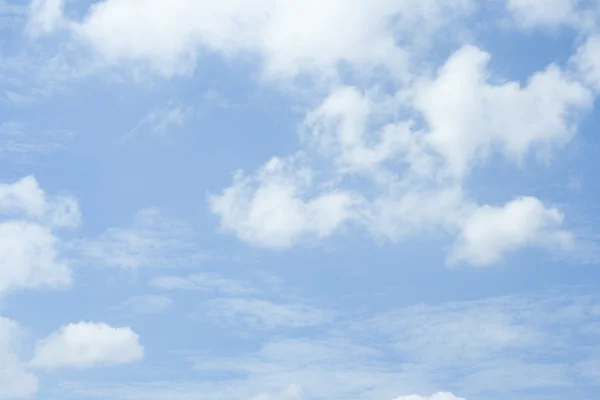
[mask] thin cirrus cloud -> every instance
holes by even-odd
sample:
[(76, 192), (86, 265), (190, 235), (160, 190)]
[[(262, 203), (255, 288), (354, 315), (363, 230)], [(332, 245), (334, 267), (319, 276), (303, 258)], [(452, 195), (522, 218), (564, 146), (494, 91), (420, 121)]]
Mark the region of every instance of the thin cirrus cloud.
[(129, 226), (109, 228), (96, 238), (83, 238), (69, 244), (71, 250), (81, 262), (86, 262), (101, 266), (116, 267), (133, 269), (145, 267), (176, 267), (181, 264), (196, 262), (205, 259), (208, 255), (198, 251), (195, 233), (187, 224), (168, 218), (157, 208), (145, 208), (138, 212)]
[(193, 107), (185, 106), (171, 99), (166, 105), (150, 109), (144, 117), (131, 130), (121, 137), (122, 142), (139, 135), (149, 134), (156, 135), (163, 135), (183, 126), (192, 114)]
[(215, 319), (221, 321), (236, 325), (240, 323), (252, 327), (271, 329), (276, 328), (298, 328), (322, 325), (332, 320), (333, 314), (332, 312), (309, 306), (304, 304), (292, 303), (291, 304), (279, 303), (253, 298), (222, 298), (208, 301), (203, 307), (207, 316)]
[(150, 285), (156, 288), (169, 291), (189, 291), (212, 292), (228, 295), (235, 296), (260, 293), (260, 290), (255, 288), (248, 283), (243, 281), (228, 278), (217, 274), (205, 273), (198, 273), (187, 276), (160, 276), (152, 279)]

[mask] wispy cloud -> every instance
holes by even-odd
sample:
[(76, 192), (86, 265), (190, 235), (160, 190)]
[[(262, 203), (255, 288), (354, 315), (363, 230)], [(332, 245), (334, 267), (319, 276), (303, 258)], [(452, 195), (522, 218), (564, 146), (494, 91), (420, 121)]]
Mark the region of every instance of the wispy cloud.
[(73, 131), (65, 129), (37, 129), (30, 126), (25, 122), (17, 120), (10, 120), (0, 123), (0, 159), (10, 160), (11, 162), (30, 163), (42, 162), (42, 157), (61, 150), (64, 150), (69, 141), (74, 135)]
[(142, 295), (140, 296), (135, 296), (128, 299), (121, 303), (120, 309), (124, 311), (128, 311), (141, 314), (158, 314), (167, 310), (174, 304), (170, 297), (162, 295)]
[[(230, 325), (238, 325), (251, 327), (272, 329), (277, 328), (297, 328), (315, 326), (331, 323), (333, 319), (334, 313), (330, 311), (298, 303), (284, 303), (252, 298), (222, 298), (208, 301), (201, 308), (207, 316)], [(200, 310), (197, 315), (202, 315)]]
[(100, 266), (111, 266), (135, 269), (141, 267), (179, 267), (195, 264), (209, 257), (198, 248), (198, 240), (194, 231), (184, 223), (164, 217), (157, 208), (147, 208), (138, 212), (133, 222), (129, 227), (111, 228), (107, 230), (97, 238), (83, 239), (71, 243), (70, 247), (76, 257)]
[(255, 294), (261, 292), (249, 284), (249, 283), (224, 277), (220, 275), (209, 273), (199, 273), (186, 276), (162, 276), (153, 279), (150, 284), (156, 288), (173, 291), (174, 290), (183, 290), (187, 291), (192, 290), (218, 293), (228, 295), (240, 295)]
[(148, 134), (157, 135), (163, 135), (167, 134), (171, 131), (183, 127), (193, 111), (192, 106), (185, 106), (175, 100), (169, 100), (166, 105), (149, 110), (147, 114), (138, 122), (136, 126), (120, 138), (121, 142), (126, 141), (138, 135)]

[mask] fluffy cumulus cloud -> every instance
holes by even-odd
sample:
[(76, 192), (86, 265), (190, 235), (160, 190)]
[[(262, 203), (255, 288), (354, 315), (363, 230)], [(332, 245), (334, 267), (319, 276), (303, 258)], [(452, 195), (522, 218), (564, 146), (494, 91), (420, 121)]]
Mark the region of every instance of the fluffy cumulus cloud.
[(475, 265), (487, 265), (498, 261), (503, 254), (514, 250), (525, 245), (540, 245), (568, 249), (573, 239), (570, 233), (561, 229), (563, 215), (555, 208), (547, 208), (538, 199), (531, 197), (525, 197), (511, 201), (502, 207), (495, 207), (485, 206), (477, 209), (469, 215), (462, 228), (458, 241), (448, 261), (452, 264), (464, 260), (468, 261)]
[[(432, 77), (420, 79), (411, 88), (392, 97), (368, 94), (351, 87), (341, 87), (335, 90), (315, 109), (308, 114), (303, 124), (302, 137), (306, 151), (284, 159), (274, 157), (252, 176), (237, 173), (231, 186), (208, 200), (211, 210), (220, 217), (222, 230), (233, 232), (249, 243), (276, 248), (289, 247), (309, 236), (328, 237), (350, 226), (362, 226), (375, 236), (396, 240), (406, 235), (441, 227), (458, 235), (459, 243), (450, 258), (452, 262), (467, 262), (484, 265), (498, 261), (505, 253), (530, 245), (559, 244), (566, 248), (568, 233), (561, 230), (562, 214), (534, 198), (511, 201), (502, 206), (480, 206), (467, 198), (463, 181), (475, 167), (484, 165), (492, 155), (500, 155), (520, 166), (530, 155), (544, 156), (569, 142), (575, 132), (578, 113), (590, 109), (594, 98), (590, 90), (554, 65), (532, 75), (524, 87), (516, 82), (490, 83), (487, 66), (491, 55), (473, 46), (466, 46), (454, 53)], [(389, 111), (408, 106), (415, 117), (399, 121), (390, 117)], [(367, 192), (343, 184), (345, 180), (361, 180), (374, 190)], [(420, 114), (426, 124), (419, 127), (416, 118)], [(485, 237), (478, 236), (481, 229), (487, 230)]]
[(319, 237), (327, 237), (339, 229), (341, 225), (353, 215), (353, 208), (358, 200), (349, 193), (342, 191), (332, 191), (310, 198), (306, 198), (306, 192), (310, 187), (312, 179), (310, 170), (297, 165), (293, 160), (273, 158), (254, 176), (246, 176), (241, 172), (237, 174), (232, 185), (219, 196), (210, 196), (209, 201), (211, 210), (221, 217), (222, 230), (235, 232), (241, 239), (260, 245), (276, 248), (289, 247), (307, 235), (315, 235)]
[[(92, 49), (103, 61), (111, 63), (123, 61), (146, 64), (156, 71), (168, 76), (188, 72), (193, 69), (200, 49), (207, 49), (229, 57), (251, 52), (260, 54), (264, 60), (265, 72), (272, 77), (289, 77), (305, 72), (332, 73), (341, 61), (363, 66), (384, 65), (392, 70), (406, 71), (408, 54), (406, 50), (395, 45), (397, 35), (401, 35), (406, 43), (419, 42), (413, 28), (417, 27), (424, 32), (435, 31), (452, 19), (469, 14), (476, 4), (472, 0), (449, 1), (423, 1), (361, 0), (346, 8), (341, 0), (313, 0), (300, 4), (294, 1), (254, 0), (243, 2), (228, 0), (216, 3), (202, 0), (179, 0), (170, 2), (168, 6), (157, 0), (108, 0), (96, 3), (90, 7), (81, 21), (64, 20), (61, 0), (36, 0), (31, 7), (30, 24), (34, 32), (49, 33), (61, 27), (70, 31), (75, 39), (90, 45)], [(308, 32), (304, 29), (308, 24), (313, 28)], [(335, 26), (335, 34), (330, 33)]]
[(145, 351), (139, 342), (137, 334), (127, 327), (113, 327), (103, 323), (80, 322), (67, 325), (49, 336), (39, 341), (36, 347), (34, 357), (30, 363), (31, 366), (39, 368), (54, 368), (63, 367), (86, 368), (94, 366), (126, 364), (142, 359)]
[(26, 177), (16, 182), (0, 184), (0, 292), (18, 289), (46, 287), (53, 288), (65, 286), (71, 284), (71, 273), (66, 260), (61, 257), (60, 239), (56, 235), (56, 229), (78, 226), (81, 218), (76, 200), (70, 197), (48, 197), (33, 177)]

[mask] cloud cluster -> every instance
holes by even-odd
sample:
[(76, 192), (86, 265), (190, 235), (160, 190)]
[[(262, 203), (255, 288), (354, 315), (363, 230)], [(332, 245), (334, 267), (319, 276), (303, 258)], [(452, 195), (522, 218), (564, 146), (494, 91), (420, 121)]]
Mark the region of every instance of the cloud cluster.
[[(11, 183), (0, 183), (0, 294), (28, 289), (61, 288), (70, 285), (73, 281), (71, 270), (62, 253), (63, 247), (57, 233), (61, 229), (77, 227), (81, 222), (81, 215), (76, 199), (69, 196), (48, 196), (31, 175)], [(106, 324), (90, 323), (70, 324), (40, 342), (37, 346), (33, 360), (27, 363), (20, 359), (17, 351), (23, 332), (16, 322), (0, 317), (0, 398), (29, 397), (38, 390), (38, 379), (28, 370), (33, 367), (45, 368), (66, 367), (88, 367), (98, 365), (127, 363), (142, 358), (143, 350), (136, 334), (129, 328), (114, 328)]]
[[(568, 248), (569, 234), (561, 229), (563, 216), (559, 211), (532, 197), (514, 198), (502, 206), (478, 205), (465, 194), (464, 182), (473, 168), (484, 165), (490, 157), (499, 155), (519, 165), (528, 157), (546, 153), (569, 142), (575, 132), (576, 114), (592, 107), (593, 96), (590, 90), (554, 65), (533, 75), (524, 87), (516, 82), (489, 83), (487, 66), (490, 55), (473, 46), (466, 46), (454, 53), (433, 77), (422, 79), (411, 88), (409, 95), (415, 118), (396, 120), (389, 114), (403, 107), (402, 96), (375, 98), (352, 87), (340, 87), (333, 92), (314, 110), (308, 114), (303, 126), (304, 152), (313, 155), (312, 160), (300, 153), (284, 159), (274, 157), (252, 176), (238, 172), (232, 185), (220, 194), (209, 198), (210, 209), (221, 218), (221, 227), (254, 244), (277, 248), (290, 247), (308, 236), (328, 237), (349, 225), (363, 226), (376, 237), (384, 237), (392, 240), (438, 227), (457, 234), (458, 240), (447, 262), (466, 262), (477, 265), (487, 265), (497, 261), (505, 254), (528, 245), (545, 245)], [(357, 179), (373, 190), (367, 191), (343, 184)], [(423, 116), (425, 125), (418, 127), (416, 115)]]
[[(501, 260), (505, 254), (527, 246), (570, 247), (569, 233), (561, 228), (563, 216), (560, 211), (536, 198), (515, 196), (501, 205), (480, 204), (469, 195), (467, 181), (471, 173), (499, 156), (520, 167), (534, 159), (548, 159), (556, 149), (566, 146), (576, 133), (579, 116), (592, 108), (598, 79), (593, 36), (577, 53), (566, 68), (553, 63), (531, 75), (525, 84), (495, 76), (489, 67), (491, 55), (474, 44), (462, 45), (437, 68), (427, 61), (436, 38), (450, 38), (461, 30), (456, 22), (477, 12), (480, 5), (472, 1), (359, 1), (343, 8), (337, 0), (311, 1), (300, 6), (293, 1), (254, 0), (242, 3), (231, 0), (214, 3), (199, 0), (171, 2), (167, 8), (157, 0), (101, 1), (90, 6), (80, 20), (65, 18), (64, 3), (58, 0), (36, 0), (30, 7), (29, 30), (45, 35), (64, 28), (72, 40), (90, 50), (101, 63), (150, 69), (166, 77), (193, 71), (203, 50), (228, 58), (258, 56), (263, 77), (293, 84), (298, 76), (312, 76), (313, 83), (325, 78), (328, 94), (306, 117), (300, 128), (303, 146), (296, 154), (270, 159), (254, 173), (237, 172), (230, 186), (209, 198), (209, 208), (219, 217), (221, 228), (256, 246), (283, 249), (314, 238), (326, 238), (357, 226), (377, 238), (395, 241), (406, 236), (441, 230), (457, 239), (446, 262), (488, 265)], [(564, 26), (588, 27), (584, 23), (592, 11), (571, 0), (556, 0), (553, 8), (538, 0), (507, 0), (504, 11), (520, 28), (533, 29)], [(477, 228), (488, 224), (494, 227), (481, 239)], [(339, 68), (349, 68), (352, 74), (366, 79), (348, 79)]]
[[(395, 46), (398, 34), (408, 46), (419, 40), (413, 29), (418, 26), (423, 33), (436, 31), (453, 19), (468, 15), (475, 5), (472, 0), (449, 1), (414, 1), (396, 2), (391, 0), (357, 1), (347, 8), (338, 0), (317, 1), (313, 0), (299, 4), (295, 1), (255, 0), (243, 2), (228, 0), (215, 3), (199, 0), (178, 0), (170, 2), (168, 8), (159, 0), (102, 1), (91, 6), (82, 20), (70, 20), (64, 16), (64, 0), (35, 0), (30, 6), (29, 29), (33, 35), (48, 34), (61, 29), (69, 31), (75, 40), (88, 46), (102, 61), (110, 64), (124, 62), (136, 65), (146, 63), (153, 70), (167, 76), (188, 73), (195, 67), (199, 53), (203, 50), (211, 51), (228, 58), (253, 53), (261, 56), (266, 76), (273, 78), (289, 78), (304, 73), (332, 76), (341, 62), (370, 67), (384, 65), (391, 70), (406, 72), (408, 51)], [(337, 34), (330, 34), (333, 26)], [(311, 31), (304, 29), (310, 24)]]

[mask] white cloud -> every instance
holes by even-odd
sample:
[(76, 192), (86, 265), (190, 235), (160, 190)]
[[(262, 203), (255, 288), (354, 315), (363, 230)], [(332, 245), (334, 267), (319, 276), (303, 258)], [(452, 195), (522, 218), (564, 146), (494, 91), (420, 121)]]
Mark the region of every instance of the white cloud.
[(572, 61), (575, 65), (583, 81), (584, 81), (597, 91), (600, 91), (600, 34), (595, 34), (589, 36), (583, 44), (579, 48), (577, 52), (572, 59)]
[(215, 292), (230, 295), (245, 295), (258, 293), (259, 291), (248, 284), (244, 282), (223, 277), (215, 274), (205, 273), (199, 273), (184, 277), (180, 276), (164, 276), (155, 278), (149, 283), (154, 287), (165, 290), (194, 290), (206, 292)]
[[(468, 0), (453, 1), (427, 0), (397, 2), (392, 0), (356, 1), (348, 8), (339, 0), (312, 0), (299, 4), (294, 1), (252, 0), (244, 2), (229, 0), (214, 3), (198, 0), (174, 0), (167, 6), (160, 0), (133, 0), (125, 1), (105, 0), (92, 5), (81, 22), (69, 21), (71, 31), (75, 37), (87, 44), (108, 63), (127, 61), (145, 63), (155, 70), (167, 76), (189, 72), (194, 68), (200, 48), (214, 51), (227, 57), (249, 53), (259, 54), (264, 59), (264, 71), (270, 77), (291, 77), (303, 72), (330, 75), (335, 72), (337, 64), (344, 61), (358, 67), (383, 65), (397, 75), (407, 71), (407, 52), (396, 45), (396, 35), (402, 36), (404, 43), (421, 42), (423, 37), (429, 37), (441, 27), (475, 9), (475, 2)], [(51, 32), (59, 19), (54, 15), (57, 8), (53, 1), (40, 3), (45, 6), (36, 8), (30, 18), (41, 32)], [(414, 33), (415, 27), (419, 27), (419, 36)], [(312, 27), (309, 32), (305, 28), (308, 24)]]
[(105, 383), (76, 383), (64, 388), (65, 396), (107, 399), (117, 398), (127, 400), (165, 400), (172, 399), (199, 400), (221, 398), (245, 400), (258, 393), (273, 396), (293, 382), (302, 387), (306, 398), (373, 400), (394, 399), (400, 394), (414, 393), (429, 394), (443, 389), (469, 399), (504, 398), (517, 399), (546, 398), (583, 383), (582, 378), (594, 380), (595, 364), (590, 361), (590, 341), (595, 333), (582, 335), (579, 328), (597, 322), (600, 316), (598, 296), (581, 294), (579, 288), (571, 289), (560, 288), (555, 291), (470, 301), (406, 307), (379, 313), (349, 313), (346, 317), (338, 315), (333, 325), (312, 329), (309, 338), (298, 333), (295, 338), (267, 337), (257, 351), (234, 356), (216, 349), (213, 354), (195, 353), (195, 368), (204, 376), (218, 376), (223, 379), (145, 382), (123, 384)]
[(64, 0), (34, 0), (30, 2), (29, 17), (27, 27), (28, 33), (33, 36), (39, 36), (52, 33), (62, 26), (65, 23), (63, 14)]
[(272, 248), (287, 248), (309, 235), (314, 235), (321, 238), (329, 236), (342, 227), (343, 223), (353, 217), (353, 208), (358, 200), (345, 191), (332, 191), (306, 200), (306, 192), (310, 187), (312, 178), (310, 170), (297, 166), (293, 161), (273, 158), (254, 176), (245, 176), (241, 172), (235, 175), (233, 184), (219, 196), (210, 196), (209, 203), (212, 212), (221, 217), (221, 230), (235, 233), (242, 239), (251, 243)]
[(75, 227), (81, 223), (81, 216), (77, 202), (74, 198), (67, 196), (56, 196), (49, 199), (43, 190), (33, 176), (28, 176), (13, 183), (0, 183), (0, 215), (4, 215), (22, 217), (35, 220), (53, 227)]
[(276, 328), (297, 328), (321, 325), (328, 323), (332, 320), (332, 313), (302, 304), (295, 303), (287, 304), (277, 303), (265, 300), (246, 298), (222, 298), (208, 301), (205, 305), (207, 315), (214, 318), (233, 324), (241, 323), (256, 327), (263, 327), (271, 329)]
[(393, 400), (466, 400), (455, 396), (451, 393), (447, 392), (440, 392), (435, 394), (430, 397), (424, 397), (415, 395), (405, 396), (399, 397)]
[(123, 309), (142, 314), (156, 314), (164, 311), (171, 307), (173, 303), (172, 299), (166, 296), (158, 295), (144, 295), (142, 296), (136, 296), (128, 299), (120, 304)]
[(35, 288), (57, 288), (69, 285), (72, 281), (71, 272), (67, 263), (60, 255), (60, 240), (54, 233), (53, 228), (74, 227), (80, 223), (81, 217), (76, 199), (58, 196), (49, 199), (33, 177), (26, 177), (16, 182), (0, 184), (0, 292), (18, 289)]
[(0, 317), (0, 398), (23, 398), (32, 396), (37, 391), (38, 385), (37, 378), (25, 369), (18, 357), (16, 351), (20, 337), (22, 334), (18, 325), (14, 322), (8, 319)]
[(125, 268), (154, 267), (176, 267), (180, 264), (197, 262), (205, 257), (197, 251), (194, 234), (190, 227), (183, 223), (166, 218), (157, 208), (147, 208), (139, 211), (130, 227), (107, 229), (99, 238), (82, 240), (72, 245), (82, 259), (103, 266), (113, 266)]
[(579, 22), (578, 7), (582, 0), (507, 0), (506, 5), (508, 10), (513, 16), (518, 24), (525, 28), (555, 28), (566, 25), (571, 25)]
[(493, 207), (485, 206), (478, 209), (469, 215), (462, 228), (458, 241), (448, 259), (450, 265), (464, 260), (474, 265), (485, 266), (498, 261), (502, 255), (528, 245), (540, 245), (548, 247), (569, 248), (573, 240), (572, 234), (560, 228), (564, 216), (555, 208), (546, 208), (538, 199), (531, 197), (524, 197), (512, 201), (501, 207)]
[(0, 222), (0, 292), (17, 289), (46, 287), (55, 288), (69, 285), (72, 281), (71, 272), (66, 262), (59, 257), (58, 240), (48, 228), (33, 223), (17, 221)]
[(568, 78), (564, 72), (554, 65), (532, 75), (525, 87), (521, 87), (517, 82), (507, 82), (499, 85), (487, 83), (490, 73), (487, 68), (491, 56), (474, 46), (466, 46), (451, 56), (438, 73), (436, 78), (418, 88), (415, 101), (416, 108), (425, 118), (430, 130), (425, 139), (434, 150), (443, 157), (451, 173), (461, 175), (473, 167), (483, 162), (494, 152), (498, 152), (510, 159), (520, 161), (533, 150), (551, 149), (568, 143), (576, 131), (574, 121), (577, 112), (591, 109), (593, 105), (593, 96), (583, 85)]
[(87, 368), (95, 366), (124, 364), (133, 362), (143, 358), (144, 350), (138, 341), (138, 336), (129, 327), (112, 327), (103, 323), (80, 322), (67, 325), (39, 342), (36, 347), (34, 357), (30, 363), (33, 367), (50, 369), (61, 367)]
[[(314, 110), (308, 114), (302, 127), (303, 150), (288, 158), (272, 158), (253, 175), (236, 174), (232, 184), (220, 194), (209, 197), (210, 209), (220, 217), (222, 230), (234, 233), (242, 240), (264, 247), (286, 248), (313, 237), (326, 238), (351, 225), (364, 227), (376, 237), (397, 240), (405, 236), (439, 229), (458, 234), (464, 244), (470, 230), (493, 223), (490, 207), (478, 205), (467, 199), (463, 186), (465, 178), (473, 168), (484, 165), (492, 155), (500, 155), (521, 166), (529, 155), (548, 156), (553, 149), (566, 145), (575, 134), (578, 114), (592, 107), (593, 97), (591, 92), (554, 65), (534, 74), (523, 88), (518, 82), (490, 83), (488, 64), (490, 55), (473, 46), (465, 46), (451, 56), (433, 78), (421, 78), (410, 90), (400, 91), (391, 98), (346, 87), (337, 88)], [(566, 244), (567, 233), (560, 230), (562, 216), (557, 210), (543, 206), (536, 198), (519, 203), (509, 202), (501, 208), (516, 217), (502, 221), (511, 232), (520, 232), (521, 224), (529, 227), (509, 240), (498, 241), (499, 230), (490, 233), (486, 248), (477, 255), (465, 244), (453, 255), (454, 259), (482, 265), (498, 261), (504, 254), (526, 246), (557, 243)], [(393, 115), (398, 109), (412, 107), (414, 117), (398, 121)], [(518, 216), (519, 205), (531, 205), (535, 209)], [(417, 115), (424, 117), (424, 126), (416, 130)], [(360, 182), (348, 187), (346, 181)]]

